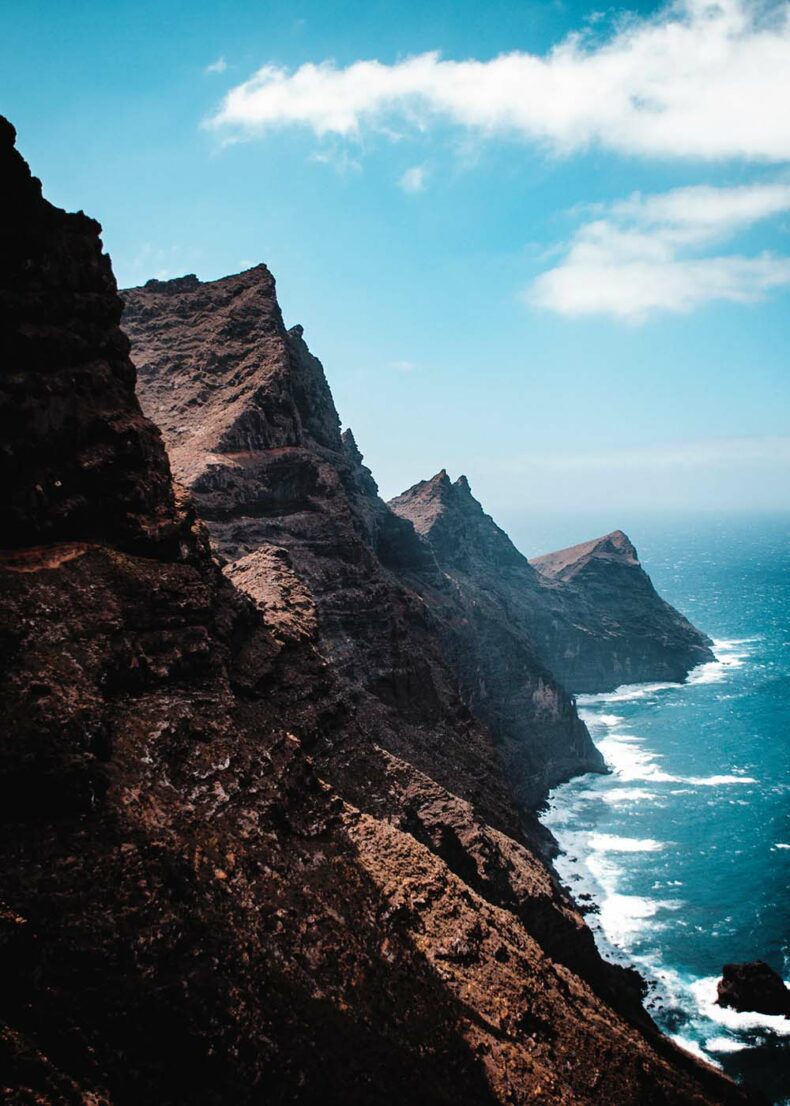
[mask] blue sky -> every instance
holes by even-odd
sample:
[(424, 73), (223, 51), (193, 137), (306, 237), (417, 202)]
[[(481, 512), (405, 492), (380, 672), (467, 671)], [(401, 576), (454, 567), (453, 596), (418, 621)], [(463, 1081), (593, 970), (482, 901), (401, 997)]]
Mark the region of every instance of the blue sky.
[(98, 217), (121, 286), (192, 271), (208, 280), (264, 260), (274, 272), (286, 321), (303, 323), (310, 346), (323, 361), (338, 405), (387, 497), (440, 469), (467, 473), (478, 495), (492, 511), (591, 509), (614, 528), (635, 509), (790, 509), (790, 33), (786, 8), (724, 1), (718, 9), (698, 0), (670, 9), (645, 4), (606, 10), (588, 3), (282, 3), (121, 0), (103, 3), (5, 0), (0, 13), (0, 110), (17, 125), (20, 146), (54, 203)]

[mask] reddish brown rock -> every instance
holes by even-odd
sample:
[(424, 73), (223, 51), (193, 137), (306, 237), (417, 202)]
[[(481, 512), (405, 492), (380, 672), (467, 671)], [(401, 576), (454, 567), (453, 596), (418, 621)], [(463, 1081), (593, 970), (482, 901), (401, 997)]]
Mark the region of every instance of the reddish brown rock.
[[(334, 673), (314, 646), (315, 607), (288, 559), (270, 547), (235, 570), (253, 579), (254, 605), (217, 569), (187, 500), (178, 507), (159, 438), (138, 410), (131, 387), (104, 389), (109, 366), (97, 352), (116, 342), (118, 305), (95, 226), (46, 206), (12, 146), (13, 131), (0, 125), (0, 181), (15, 180), (1, 217), (13, 229), (40, 327), (62, 308), (61, 279), (91, 319), (74, 382), (87, 380), (113, 426), (132, 426), (146, 445), (80, 487), (80, 509), (61, 511), (56, 499), (15, 500), (0, 562), (0, 685), (5, 713), (0, 738), (0, 977), (0, 1097), (9, 1104), (208, 1106), (262, 1103), (514, 1103), (692, 1105), (747, 1102), (741, 1090), (662, 1039), (645, 1016), (623, 1017), (606, 1000), (630, 1003), (591, 946), (588, 930), (520, 836), (486, 822), (475, 803), (381, 745), (337, 694), (349, 677)], [(45, 381), (61, 362), (58, 341), (72, 326), (63, 315), (48, 352), (12, 365), (17, 393), (31, 397), (28, 417), (7, 429), (20, 487), (29, 487), (40, 464), (21, 439), (56, 407)], [(47, 461), (53, 471), (76, 472), (74, 458), (102, 428), (97, 406), (78, 434), (53, 434)], [(481, 802), (511, 819), (509, 798), (493, 761), (479, 762)], [(3, 329), (25, 334), (33, 306), (3, 281)], [(404, 751), (428, 765), (436, 734), (450, 734), (449, 705), (440, 703), (443, 729), (403, 739)], [(486, 734), (458, 707), (456, 749), (465, 731), (485, 749)], [(97, 488), (116, 488), (120, 507), (111, 510)], [(334, 788), (316, 768), (310, 750), (339, 780)], [(96, 300), (93, 275), (103, 267), (109, 279)], [(451, 774), (441, 750), (434, 750), (438, 774)], [(457, 775), (460, 792), (472, 768), (470, 756)], [(60, 249), (64, 227), (78, 236), (68, 249)], [(369, 809), (349, 801), (355, 790)]]

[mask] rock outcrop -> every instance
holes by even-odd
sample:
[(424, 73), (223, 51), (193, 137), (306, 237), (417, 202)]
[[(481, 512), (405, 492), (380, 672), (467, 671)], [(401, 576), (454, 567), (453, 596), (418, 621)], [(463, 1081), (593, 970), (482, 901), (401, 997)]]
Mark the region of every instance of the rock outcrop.
[[(0, 314), (5, 455), (14, 472), (0, 554), (0, 678), (4, 716), (0, 736), (0, 1097), (8, 1104), (210, 1106), (265, 1103), (549, 1103), (683, 1106), (747, 1102), (742, 1090), (674, 1047), (633, 1004), (631, 980), (601, 962), (581, 919), (524, 841), (486, 729), (438, 686), (415, 707), (421, 721), (433, 710), (438, 720), (420, 743), (407, 710), (401, 757), (385, 727), (366, 730), (367, 695), (381, 701), (382, 672), (356, 703), (345, 698), (356, 659), (335, 671), (318, 649), (321, 605), (275, 543), (234, 571), (249, 580), (250, 599), (218, 568), (190, 499), (172, 484), (162, 441), (138, 407), (127, 341), (118, 326), (121, 306), (95, 223), (48, 205), (14, 146), (14, 129), (0, 119)], [(240, 410), (239, 444), (255, 445), (259, 431), (323, 433), (284, 398), (272, 424)], [(377, 535), (377, 512), (337, 524), (399, 555), (403, 526)], [(305, 473), (300, 454), (283, 453), (283, 501)], [(219, 466), (220, 482), (250, 461), (245, 447)], [(390, 679), (391, 719), (400, 704), (399, 675)], [(339, 597), (337, 622), (351, 618), (350, 601)], [(431, 745), (441, 735), (455, 741), (448, 753)], [(386, 631), (398, 635), (394, 611), (383, 616)], [(404, 622), (419, 602), (404, 598)], [(310, 548), (318, 563), (328, 553), (320, 544)]]
[[(659, 681), (682, 682), (694, 667), (714, 660), (710, 640), (659, 595), (641, 565), (633, 544), (623, 532), (618, 530), (577, 546), (532, 559), (531, 564), (548, 584), (560, 585), (554, 593), (550, 587), (543, 588), (549, 617), (543, 617), (538, 630), (543, 655), (561, 680), (576, 692), (608, 691), (621, 684)], [(564, 611), (564, 618), (558, 627), (557, 609)]]
[(465, 476), (452, 483), (443, 471), (431, 480), (421, 482), (390, 502), (393, 511), (414, 524), (416, 530), (428, 541), (441, 568), (457, 581), (461, 590), (495, 598), (511, 625), (518, 625), (520, 634), (533, 642), (546, 667), (572, 693), (609, 691), (626, 682), (682, 681), (693, 667), (713, 659), (709, 640), (658, 595), (627, 536), (619, 531), (587, 543), (528, 561), (473, 497)]
[(722, 978), (717, 986), (717, 1001), (719, 1005), (744, 1012), (753, 1012), (790, 1017), (790, 990), (776, 971), (763, 961), (756, 961), (747, 963), (732, 963), (724, 966)]

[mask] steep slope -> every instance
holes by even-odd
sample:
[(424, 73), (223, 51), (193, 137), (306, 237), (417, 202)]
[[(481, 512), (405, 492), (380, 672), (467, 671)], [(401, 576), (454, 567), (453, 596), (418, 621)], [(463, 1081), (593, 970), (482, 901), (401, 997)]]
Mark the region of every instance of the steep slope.
[(660, 597), (639, 562), (636, 550), (626, 535), (619, 530), (589, 542), (533, 559), (531, 563), (545, 581), (559, 584), (568, 622), (588, 628), (588, 635), (555, 632), (554, 623), (544, 618), (541, 628), (543, 648), (550, 665), (567, 685), (578, 691), (606, 691), (626, 682), (683, 681), (694, 666), (714, 660), (710, 640)]
[[(491, 620), (484, 604), (472, 608), (437, 566), (435, 556), (412, 528), (385, 505), (349, 430), (343, 435), (322, 366), (305, 345), (301, 327), (284, 330), (271, 274), (263, 266), (204, 285), (191, 276), (126, 291), (125, 325), (133, 342), (143, 406), (163, 430), (177, 477), (188, 484), (217, 549), (229, 562), (228, 575), (261, 603), (254, 565), (277, 549), (309, 591), (315, 605), (321, 647), (345, 682), (345, 696), (385, 748), (476, 805), (488, 820), (511, 832), (515, 824), (492, 781), (502, 778), (491, 759), (499, 758), (522, 805), (535, 806), (550, 785), (579, 771), (602, 769), (603, 764), (568, 696), (526, 643), (509, 634), (483, 676), (478, 657), (458, 645), (473, 638), (477, 654), (486, 655)], [(475, 723), (480, 698), (495, 705), (484, 717), (495, 742)], [(431, 602), (417, 592), (429, 581)]]
[(693, 667), (713, 659), (709, 640), (657, 594), (629, 539), (620, 531), (573, 548), (528, 561), (473, 497), (465, 476), (452, 483), (443, 471), (431, 480), (420, 482), (389, 503), (394, 512), (410, 522), (429, 543), (440, 566), (458, 581), (462, 591), (495, 597), (508, 621), (534, 643), (542, 660), (556, 677), (573, 693), (608, 691), (626, 682), (682, 681)]
[[(121, 306), (95, 222), (51, 208), (14, 147), (14, 130), (0, 118), (0, 335), (4, 352), (0, 406), (23, 399), (18, 420), (7, 419), (4, 447), (16, 460), (15, 479), (37, 497), (18, 497), (0, 556), (0, 684), (5, 712), (0, 738), (0, 1098), (11, 1104), (104, 1106), (284, 1103), (562, 1103), (735, 1104), (747, 1101), (741, 1091), (661, 1038), (644, 1018), (640, 1027), (617, 1015), (597, 992), (626, 983), (597, 962), (582, 923), (523, 844), (486, 825), (464, 801), (389, 755), (392, 810), (376, 818), (345, 800), (317, 774), (306, 750), (342, 740), (348, 717), (338, 707), (334, 678), (313, 645), (314, 610), (273, 553), (265, 617), (217, 570), (189, 502), (173, 488), (160, 438), (137, 406), (127, 341), (118, 327)], [(39, 498), (40, 455), (53, 474), (73, 474), (73, 508), (52, 493)], [(114, 464), (116, 427), (125, 427), (123, 465)], [(587, 964), (594, 986), (567, 965), (574, 955)], [(106, 466), (81, 474), (85, 457), (105, 459)], [(565, 953), (565, 963), (546, 952), (553, 938)], [(73, 393), (94, 397), (82, 407)]]

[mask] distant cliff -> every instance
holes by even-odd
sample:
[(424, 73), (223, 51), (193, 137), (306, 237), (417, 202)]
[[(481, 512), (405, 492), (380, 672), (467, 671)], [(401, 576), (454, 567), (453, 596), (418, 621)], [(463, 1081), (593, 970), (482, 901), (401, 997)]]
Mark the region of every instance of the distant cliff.
[(473, 497), (465, 476), (452, 483), (443, 471), (431, 480), (419, 483), (389, 503), (395, 513), (409, 520), (430, 545), (442, 569), (456, 579), (463, 591), (496, 598), (511, 625), (533, 642), (544, 664), (573, 693), (608, 691), (626, 682), (682, 681), (693, 667), (713, 659), (709, 640), (658, 595), (638, 560), (635, 548), (620, 530), (594, 541), (528, 561)]
[[(2, 542), (0, 553), (0, 820), (0, 1097), (11, 1106), (252, 1106), (256, 1104), (517, 1104), (693, 1106), (746, 1103), (743, 1091), (663, 1038), (640, 1008), (635, 976), (602, 962), (583, 921), (524, 839), (491, 736), (461, 702), (416, 594), (397, 601), (380, 557), (414, 568), (427, 553), (409, 526), (370, 501), (356, 514), (339, 466), (305, 462), (304, 449), (338, 451), (331, 420), (310, 418), (307, 392), (275, 387), (276, 405), (258, 412), (255, 386), (238, 372), (236, 416), (218, 432), (231, 453), (194, 461), (241, 556), (228, 575), (219, 570), (189, 495), (173, 483), (161, 437), (140, 409), (115, 283), (93, 220), (51, 207), (14, 146), (14, 130), (0, 117), (0, 414), (3, 430)], [(278, 526), (296, 528), (316, 580), (337, 580), (337, 603), (317, 598), (276, 542), (243, 551), (258, 481), (279, 497)], [(375, 660), (355, 699), (359, 648), (341, 649), (342, 633), (354, 630), (354, 596)], [(326, 513), (335, 502), (349, 575), (340, 581), (337, 550), (301, 516)], [(320, 618), (337, 627), (337, 668), (321, 653)], [(350, 441), (345, 442), (348, 487), (367, 485)], [(222, 514), (227, 480), (250, 514)], [(291, 347), (270, 314), (273, 348)], [(207, 419), (221, 420), (204, 379), (205, 398)], [(273, 472), (256, 457), (265, 433)], [(232, 314), (221, 323), (231, 336), (245, 323)], [(387, 602), (377, 627), (375, 595)], [(252, 600), (227, 577), (239, 574)], [(398, 670), (381, 669), (388, 650)]]

